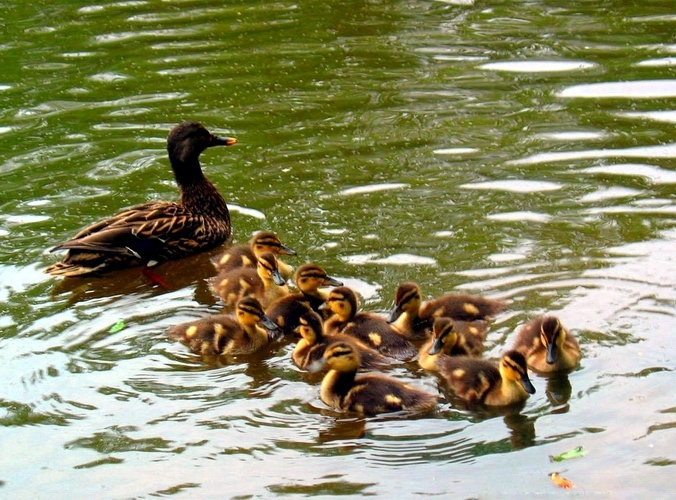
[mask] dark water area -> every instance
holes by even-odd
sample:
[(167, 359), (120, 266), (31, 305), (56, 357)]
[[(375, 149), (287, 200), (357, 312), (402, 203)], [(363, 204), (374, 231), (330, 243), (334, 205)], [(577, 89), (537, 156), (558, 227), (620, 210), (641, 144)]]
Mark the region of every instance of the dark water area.
[[(616, 498), (668, 498), (676, 455), (673, 333), (676, 328), (676, 72), (676, 8), (672, 2), (495, 2), (465, 1), (229, 2), (207, 5), (197, 1), (21, 2), (5, 2), (0, 44), (4, 72), (0, 78), (0, 308), (0, 496), (8, 498), (140, 498), (174, 495), (202, 497), (425, 496), (492, 498), (532, 495), (592, 495)], [(582, 364), (567, 376), (531, 376), (537, 392), (520, 408), (492, 411), (463, 408), (437, 379), (411, 362), (388, 367), (387, 374), (443, 396), (434, 414), (364, 418), (332, 411), (318, 399), (321, 376), (300, 372), (291, 361), (292, 342), (275, 343), (258, 354), (219, 365), (206, 363), (166, 337), (167, 327), (222, 310), (206, 281), (215, 273), (208, 258), (220, 249), (157, 267), (169, 289), (151, 283), (137, 268), (97, 278), (59, 280), (41, 272), (59, 258), (47, 250), (81, 228), (133, 204), (177, 197), (165, 150), (168, 129), (185, 118), (201, 121), (212, 132), (239, 138), (236, 147), (205, 151), (202, 166), (231, 206), (235, 242), (244, 242), (257, 230), (273, 230), (299, 254), (288, 263), (315, 262), (359, 292), (364, 310), (388, 311), (398, 283), (416, 280), (427, 298), (454, 291), (504, 298), (510, 307), (489, 326), (485, 356), (494, 360), (513, 343), (516, 329), (537, 314), (554, 313), (581, 342)], [(585, 456), (552, 464), (548, 457), (583, 445)], [(572, 492), (557, 488), (547, 475), (555, 470), (575, 483)], [(125, 328), (109, 333), (119, 320)]]

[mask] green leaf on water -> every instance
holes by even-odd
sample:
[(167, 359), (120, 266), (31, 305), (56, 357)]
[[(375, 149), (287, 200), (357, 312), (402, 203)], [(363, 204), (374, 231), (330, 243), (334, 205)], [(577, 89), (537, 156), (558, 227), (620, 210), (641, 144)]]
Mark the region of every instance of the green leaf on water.
[(583, 457), (586, 453), (581, 445), (575, 448), (567, 451), (559, 455), (555, 456), (550, 455), (548, 459), (552, 462), (559, 462), (568, 459), (578, 458)]
[(122, 330), (126, 327), (126, 324), (121, 320), (119, 321), (118, 321), (113, 325), (111, 327), (108, 331), (110, 333), (116, 333)]

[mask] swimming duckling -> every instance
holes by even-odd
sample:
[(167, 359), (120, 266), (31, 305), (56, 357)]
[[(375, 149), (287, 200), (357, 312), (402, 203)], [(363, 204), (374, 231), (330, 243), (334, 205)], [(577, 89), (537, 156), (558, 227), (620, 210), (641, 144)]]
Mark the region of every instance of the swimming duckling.
[[(260, 231), (253, 235), (247, 244), (233, 246), (229, 248), (224, 252), (212, 258), (211, 260), (214, 266), (219, 273), (225, 271), (232, 270), (241, 267), (249, 267), (255, 269), (257, 264), (257, 260), (260, 255), (266, 252), (271, 252), (277, 256), (281, 254), (286, 255), (296, 255), (296, 251), (284, 245), (276, 234), (270, 231)], [(293, 268), (284, 262), (277, 258), (278, 268), (281, 275), (287, 280), (293, 275)]]
[(335, 314), (324, 322), (324, 334), (331, 335), (342, 333), (354, 337), (385, 355), (399, 359), (410, 359), (416, 355), (417, 350), (398, 330), (388, 323), (386, 319), (374, 313), (359, 312), (359, 306), (357, 297), (354, 291), (348, 287), (336, 287), (330, 292), (325, 306)]
[(297, 342), (292, 354), (292, 360), (298, 368), (306, 370), (309, 364), (320, 359), (329, 345), (337, 341), (349, 341), (358, 352), (361, 362), (361, 367), (368, 369), (388, 364), (388, 359), (375, 350), (353, 338), (341, 334), (328, 336), (324, 335), (322, 329), (322, 320), (319, 314), (309, 309), (299, 317), (299, 323), (296, 330), (302, 338)]
[(406, 282), (399, 285), (395, 294), (395, 305), (390, 316), (390, 322), (409, 338), (416, 339), (421, 339), (425, 338), (427, 330), (431, 328), (435, 317), (449, 317), (453, 319), (466, 321), (485, 320), (506, 309), (505, 301), (473, 295), (454, 293), (445, 295), (423, 302), (420, 286), (412, 282)]
[(528, 398), (529, 394), (534, 394), (535, 390), (527, 374), (527, 366), (524, 356), (517, 351), (512, 350), (503, 355), (498, 366), (487, 360), (473, 358), (465, 356), (449, 356), (438, 359), (439, 373), (446, 381), (451, 390), (460, 398), (470, 403), (481, 403), (491, 406), (505, 406), (523, 401)]
[[(180, 342), (189, 347), (191, 351), (204, 356), (209, 356), (250, 354), (260, 349), (269, 342), (279, 336), (278, 328), (265, 314), (259, 301), (252, 297), (246, 297), (237, 302), (235, 315), (227, 314), (221, 314), (177, 325), (171, 328), (168, 333), (169, 337)], [(268, 330), (257, 325), (260, 321)]]
[(483, 334), (475, 324), (464, 322), (457, 322), (447, 317), (439, 317), (434, 320), (433, 333), (419, 350), (418, 364), (425, 370), (439, 372), (438, 360), (443, 356), (462, 356), (481, 357), (483, 350)]
[(342, 286), (341, 282), (327, 275), (326, 271), (317, 264), (309, 263), (298, 267), (295, 274), (295, 280), (298, 291), (277, 299), (266, 308), (266, 314), (287, 334), (292, 333), (298, 325), (299, 317), (308, 310), (313, 310), (318, 312), (320, 307), (325, 303), (328, 296), (327, 292), (319, 289), (322, 287), (335, 287)]
[(226, 305), (236, 304), (242, 297), (251, 296), (256, 297), (265, 308), (275, 300), (290, 293), (285, 281), (278, 271), (276, 258), (272, 252), (265, 252), (258, 259), (257, 269), (245, 267), (223, 272), (210, 280), (211, 287), (221, 298)]
[(330, 345), (325, 351), (323, 357), (308, 366), (309, 372), (318, 372), (326, 366), (329, 370), (322, 380), (320, 395), (322, 401), (336, 410), (355, 412), (364, 415), (371, 416), (381, 413), (402, 411), (421, 412), (432, 410), (437, 404), (437, 396), (413, 387), (392, 378), (379, 374), (356, 375), (360, 365), (359, 353), (350, 342), (337, 342)]
[(514, 348), (525, 356), (528, 366), (537, 371), (542, 373), (565, 370), (571, 370), (577, 366), (581, 357), (579, 342), (564, 328), (559, 319), (553, 316), (539, 316), (525, 324), (518, 333)]
[(68, 250), (63, 260), (44, 269), (49, 274), (70, 277), (110, 271), (116, 269), (152, 264), (183, 257), (215, 247), (228, 239), (231, 234), (231, 224), (228, 208), (224, 199), (214, 186), (203, 174), (198, 156), (206, 149), (215, 146), (230, 146), (238, 141), (233, 138), (220, 138), (210, 133), (198, 122), (182, 122), (170, 131), (167, 141), (167, 148), (171, 165), (180, 193), (179, 202), (151, 201), (124, 210), (111, 217), (81, 230), (69, 240), (54, 247), (49, 251)]

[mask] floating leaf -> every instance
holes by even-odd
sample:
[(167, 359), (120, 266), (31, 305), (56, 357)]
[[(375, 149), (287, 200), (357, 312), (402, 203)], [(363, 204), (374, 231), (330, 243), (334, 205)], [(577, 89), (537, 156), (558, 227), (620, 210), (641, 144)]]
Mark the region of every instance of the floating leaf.
[(557, 486), (564, 489), (570, 489), (574, 488), (574, 484), (569, 480), (560, 476), (557, 472), (553, 472), (549, 474), (549, 475), (553, 483)]
[(116, 333), (122, 330), (126, 327), (126, 324), (121, 320), (119, 321), (118, 321), (113, 325), (111, 327), (108, 331), (110, 333)]
[(550, 455), (549, 458), (550, 462), (559, 462), (568, 459), (579, 458), (585, 455), (587, 451), (584, 451), (582, 445), (575, 448), (567, 451), (559, 455), (555, 456)]

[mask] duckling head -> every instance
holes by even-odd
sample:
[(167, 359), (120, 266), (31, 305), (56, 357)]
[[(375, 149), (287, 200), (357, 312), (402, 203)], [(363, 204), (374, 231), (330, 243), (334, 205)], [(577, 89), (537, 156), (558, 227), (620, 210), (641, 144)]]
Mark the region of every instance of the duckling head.
[(258, 257), (257, 271), (260, 277), (264, 280), (268, 280), (272, 279), (275, 284), (282, 287), (286, 282), (279, 272), (277, 260), (272, 252), (265, 252)]
[(547, 352), (546, 361), (549, 364), (553, 364), (557, 362), (559, 353), (559, 348), (564, 344), (566, 332), (559, 319), (553, 316), (548, 316), (542, 319), (540, 327), (540, 338), (542, 343), (546, 348)]
[(356, 372), (360, 365), (360, 359), (357, 350), (348, 342), (339, 341), (331, 344), (325, 351), (322, 358), (310, 364), (306, 369), (313, 373), (320, 371), (326, 367), (331, 370), (335, 370), (341, 372)]
[(295, 329), (309, 345), (315, 345), (322, 337), (322, 319), (317, 313), (312, 310), (308, 310), (299, 317), (299, 326)]
[(343, 285), (343, 283), (327, 275), (324, 269), (317, 265), (312, 263), (307, 263), (298, 267), (295, 274), (295, 281), (299, 290), (306, 293), (311, 293), (322, 287), (339, 287)]
[(503, 355), (500, 362), (499, 369), (502, 379), (519, 383), (528, 394), (534, 394), (536, 391), (528, 376), (526, 360), (522, 354), (512, 349)]
[(268, 231), (260, 231), (253, 235), (253, 236), (249, 242), (249, 244), (254, 254), (257, 258), (262, 254), (266, 252), (271, 252), (275, 254), (296, 255), (297, 252), (283, 244), (279, 238), (274, 232)]
[(271, 333), (281, 333), (281, 329), (266, 315), (260, 302), (255, 297), (245, 297), (237, 301), (235, 314), (238, 322), (243, 326), (254, 326), (260, 321)]
[(391, 323), (395, 321), (403, 312), (413, 311), (419, 309), (422, 302), (422, 295), (420, 287), (416, 283), (410, 282), (406, 282), (399, 285), (395, 293), (394, 307), (388, 321)]
[(455, 346), (458, 341), (458, 334), (456, 330), (452, 319), (444, 317), (439, 317), (435, 319), (433, 327), (434, 342), (427, 353), (430, 355), (435, 355), (443, 351), (448, 352)]
[(333, 289), (329, 294), (326, 303), (326, 307), (338, 316), (343, 321), (353, 317), (357, 312), (359, 307), (359, 303), (355, 292), (349, 287), (342, 286)]

